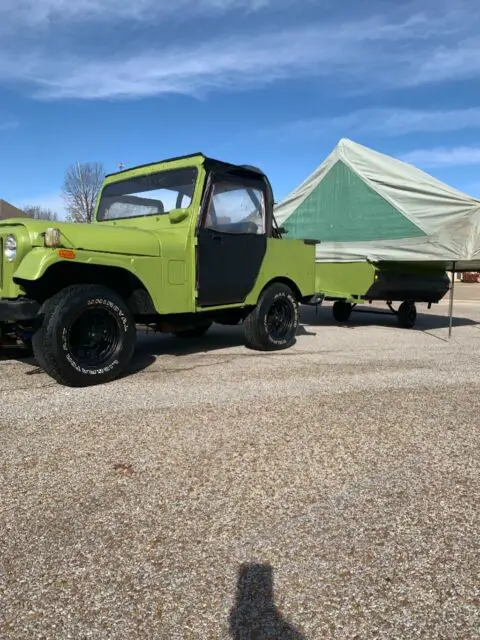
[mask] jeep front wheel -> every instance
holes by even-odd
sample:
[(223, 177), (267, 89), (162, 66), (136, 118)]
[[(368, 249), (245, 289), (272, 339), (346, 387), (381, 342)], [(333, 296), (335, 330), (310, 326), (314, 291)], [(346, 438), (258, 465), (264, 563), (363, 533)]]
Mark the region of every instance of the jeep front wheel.
[(32, 342), (35, 357), (48, 374), (64, 386), (83, 387), (109, 382), (121, 375), (128, 365), (134, 352), (136, 340), (136, 329), (133, 317), (128, 307), (121, 297), (113, 291), (105, 287), (96, 285), (73, 285), (61, 291), (46, 302), (40, 313), (43, 318), (42, 324), (33, 337)]
[(299, 321), (299, 305), (293, 292), (287, 285), (276, 283), (267, 288), (261, 296), (257, 305), (245, 320), (245, 332), (247, 346), (253, 349), (265, 351), (285, 349), (291, 347), (295, 342)]

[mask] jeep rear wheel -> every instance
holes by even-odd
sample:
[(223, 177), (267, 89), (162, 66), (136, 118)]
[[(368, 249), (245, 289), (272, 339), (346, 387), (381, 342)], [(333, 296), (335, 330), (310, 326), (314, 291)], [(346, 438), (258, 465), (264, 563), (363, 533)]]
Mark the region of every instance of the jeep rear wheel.
[(245, 330), (247, 347), (264, 351), (285, 349), (291, 347), (295, 342), (299, 321), (299, 307), (295, 295), (289, 287), (280, 283), (275, 283), (264, 291), (255, 309), (245, 318)]
[(136, 329), (132, 315), (128, 307), (119, 295), (106, 287), (95, 285), (74, 285), (63, 290), (47, 301), (40, 313), (43, 317), (43, 322), (33, 337), (32, 344), (36, 359), (49, 375), (63, 385), (75, 387), (84, 387), (108, 382), (121, 375), (130, 362), (136, 344)]

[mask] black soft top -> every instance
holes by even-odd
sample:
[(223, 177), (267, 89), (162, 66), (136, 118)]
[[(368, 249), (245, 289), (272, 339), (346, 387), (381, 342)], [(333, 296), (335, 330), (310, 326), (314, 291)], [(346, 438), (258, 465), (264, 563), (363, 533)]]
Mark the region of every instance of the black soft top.
[(258, 168), (250, 165), (238, 165), (209, 157), (201, 152), (167, 158), (160, 160), (144, 164), (126, 168), (116, 172), (109, 173), (104, 177), (110, 177), (123, 174), (133, 170), (160, 164), (191, 158), (203, 158), (205, 167), (216, 171), (235, 172), (244, 172), (247, 174), (254, 175), (260, 178), (268, 179), (265, 173)]
[(257, 167), (249, 165), (239, 165), (223, 161), (209, 157), (200, 152), (169, 158), (161, 160), (131, 167), (105, 175), (106, 178), (123, 174), (133, 170), (163, 163), (176, 161), (191, 158), (203, 158), (203, 163), (207, 171), (211, 171), (218, 174), (229, 174), (255, 181), (262, 181), (266, 187), (267, 195), (267, 217), (271, 219), (273, 208), (274, 198), (271, 184), (267, 176), (262, 170)]

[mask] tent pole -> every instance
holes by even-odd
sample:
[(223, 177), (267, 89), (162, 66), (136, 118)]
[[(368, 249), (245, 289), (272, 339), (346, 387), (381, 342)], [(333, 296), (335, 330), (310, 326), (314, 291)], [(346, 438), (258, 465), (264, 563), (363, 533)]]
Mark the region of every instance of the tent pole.
[(454, 292), (455, 278), (455, 262), (453, 262), (452, 269), (452, 283), (450, 291), (449, 315), (449, 339), (452, 337), (453, 318)]

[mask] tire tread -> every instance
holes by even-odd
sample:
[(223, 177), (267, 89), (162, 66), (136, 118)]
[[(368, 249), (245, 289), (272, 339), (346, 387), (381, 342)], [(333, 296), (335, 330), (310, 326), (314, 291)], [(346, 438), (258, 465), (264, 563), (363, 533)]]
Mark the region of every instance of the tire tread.
[(74, 376), (64, 374), (55, 355), (56, 350), (54, 329), (66, 306), (72, 303), (78, 297), (84, 298), (92, 296), (109, 298), (121, 306), (125, 307), (125, 303), (115, 291), (100, 285), (90, 284), (92, 285), (72, 285), (60, 291), (45, 302), (40, 311), (44, 318), (43, 322), (32, 338), (32, 342), (35, 358), (40, 367), (57, 382), (66, 386), (82, 387), (107, 382), (116, 377), (113, 372), (99, 380), (95, 380), (90, 376), (84, 376), (83, 381), (77, 378), (74, 382)]
[(246, 346), (254, 350), (261, 351), (270, 351), (288, 348), (292, 343), (280, 346), (269, 343), (263, 334), (261, 322), (262, 316), (264, 312), (264, 305), (268, 297), (272, 296), (280, 292), (284, 293), (296, 299), (294, 292), (286, 285), (282, 283), (273, 283), (264, 290), (257, 304), (250, 314), (245, 318), (244, 322), (245, 338)]

